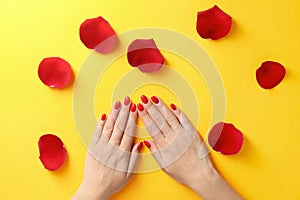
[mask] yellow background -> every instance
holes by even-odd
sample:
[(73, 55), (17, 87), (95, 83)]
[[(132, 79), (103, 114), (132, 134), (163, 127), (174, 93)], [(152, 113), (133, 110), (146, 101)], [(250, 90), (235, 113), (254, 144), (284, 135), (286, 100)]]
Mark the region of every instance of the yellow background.
[[(79, 71), (81, 64), (90, 52), (79, 40), (78, 29), (83, 20), (101, 15), (108, 20), (117, 33), (143, 27), (160, 27), (176, 30), (192, 38), (205, 48), (217, 66), (223, 78), (227, 99), (226, 121), (234, 123), (244, 134), (246, 139), (241, 152), (234, 156), (224, 156), (212, 151), (213, 161), (222, 175), (247, 199), (300, 199), (300, 174), (299, 170), (300, 160), (300, 130), (299, 126), (300, 100), (299, 90), (300, 82), (300, 68), (299, 64), (300, 46), (300, 0), (252, 0), (245, 1), (233, 0), (229, 1), (193, 0), (188, 1), (166, 0), (128, 0), (124, 1), (110, 0), (89, 1), (65, 0), (40, 1), (0, 0), (0, 42), (1, 48), (0, 65), (0, 83), (1, 87), (0, 110), (1, 133), (0, 144), (1, 155), (0, 176), (0, 199), (69, 199), (76, 190), (82, 178), (85, 150), (77, 134), (72, 111), (72, 86), (62, 90), (48, 88), (41, 83), (37, 75), (38, 64), (44, 57), (59, 56), (69, 61), (75, 73)], [(135, 176), (126, 188), (112, 199), (199, 199), (193, 192), (175, 182), (161, 171)], [(197, 11), (212, 7), (215, 3), (233, 17), (233, 26), (230, 34), (225, 38), (218, 41), (212, 41), (201, 39), (196, 32), (195, 27)], [(37, 143), (39, 136), (50, 131), (62, 139), (68, 151), (68, 160), (62, 168), (54, 173), (44, 169), (38, 158), (39, 154)], [(282, 83), (275, 88), (267, 91), (260, 88), (255, 79), (255, 69), (265, 60), (277, 60), (287, 68), (287, 74)], [(176, 69), (176, 58), (166, 53), (165, 57)], [(108, 105), (102, 108), (97, 105), (97, 113), (110, 111)], [(165, 101), (174, 100), (172, 96), (167, 96)]]

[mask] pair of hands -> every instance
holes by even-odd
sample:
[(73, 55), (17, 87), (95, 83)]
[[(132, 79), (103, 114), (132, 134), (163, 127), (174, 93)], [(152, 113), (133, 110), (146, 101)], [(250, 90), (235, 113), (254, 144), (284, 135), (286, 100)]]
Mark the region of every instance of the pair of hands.
[(108, 117), (104, 114), (98, 122), (97, 126), (87, 153), (83, 180), (81, 185), (72, 199), (106, 200), (119, 191), (129, 180), (133, 174), (139, 157), (139, 152), (143, 146), (143, 141), (133, 145), (136, 128), (136, 123), (138, 114), (154, 141), (146, 140), (144, 143), (150, 150), (153, 156), (163, 170), (165, 172), (178, 182), (187, 186), (192, 189), (205, 199), (237, 199), (241, 198), (222, 178), (215, 169), (210, 160), (206, 146), (194, 127), (182, 111), (173, 104), (168, 108), (162, 100), (155, 96), (150, 99), (143, 95), (141, 98), (142, 102), (137, 105), (131, 103), (130, 97), (125, 97), (124, 102), (117, 101)]

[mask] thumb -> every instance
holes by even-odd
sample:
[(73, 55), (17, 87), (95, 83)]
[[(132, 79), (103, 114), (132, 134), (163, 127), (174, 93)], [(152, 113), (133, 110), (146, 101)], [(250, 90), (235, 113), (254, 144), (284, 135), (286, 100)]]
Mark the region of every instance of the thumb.
[(127, 178), (129, 178), (132, 174), (133, 173), (134, 173), (137, 163), (138, 160), (140, 156), (140, 152), (139, 152), (140, 147), (138, 147), (143, 145), (143, 143), (139, 142), (141, 143), (136, 143), (132, 148), (132, 150), (130, 154), (130, 158), (129, 160), (127, 174)]
[(148, 147), (152, 155), (157, 162), (160, 166), (162, 169), (165, 165), (165, 163), (158, 146), (157, 146), (156, 142), (149, 140), (145, 140), (144, 143), (146, 147)]

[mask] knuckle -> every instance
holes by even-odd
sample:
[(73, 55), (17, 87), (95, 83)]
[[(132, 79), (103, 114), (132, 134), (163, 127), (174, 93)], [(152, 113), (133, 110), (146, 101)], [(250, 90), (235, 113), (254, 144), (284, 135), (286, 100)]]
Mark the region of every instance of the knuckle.
[(119, 140), (116, 138), (114, 137), (110, 139), (110, 143), (111, 143), (115, 145), (119, 145)]
[(132, 135), (133, 135), (133, 134), (135, 131), (135, 126), (127, 126), (125, 130), (125, 134)]
[(109, 123), (107, 124), (106, 125), (104, 128), (105, 131), (111, 131), (113, 128), (113, 124)]
[(177, 119), (174, 117), (170, 117), (169, 116), (168, 121), (171, 125), (174, 125), (179, 124)]
[(123, 121), (117, 121), (116, 125), (120, 130), (124, 131), (126, 126), (126, 123)]
[(154, 116), (153, 119), (158, 126), (161, 127), (165, 125), (166, 124), (166, 120), (160, 115), (158, 114)]
[(130, 151), (130, 147), (129, 149), (128, 145), (122, 144), (121, 143), (120, 148), (121, 150), (126, 151)]

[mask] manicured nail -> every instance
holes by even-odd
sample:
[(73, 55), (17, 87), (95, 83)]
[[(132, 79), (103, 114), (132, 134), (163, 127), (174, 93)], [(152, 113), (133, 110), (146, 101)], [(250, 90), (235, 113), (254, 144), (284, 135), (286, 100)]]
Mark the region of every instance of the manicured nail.
[(143, 105), (139, 103), (138, 104), (137, 106), (139, 111), (143, 111), (144, 109)]
[(124, 105), (127, 105), (125, 106), (129, 105), (130, 101), (130, 99), (127, 95), (124, 99)]
[(143, 146), (143, 142), (140, 142), (137, 148), (138, 152), (139, 151), (141, 150)]
[(177, 109), (175, 105), (172, 103), (171, 102), (170, 107), (173, 108), (171, 109), (175, 111)]
[(148, 99), (144, 94), (143, 96), (142, 94), (141, 99), (144, 104), (147, 104), (148, 103)]
[(154, 102), (156, 104), (160, 103), (159, 102), (159, 100), (156, 96), (152, 96), (151, 98), (152, 102)]
[(132, 102), (130, 108), (131, 112), (135, 112), (136, 110), (136, 105), (133, 103)]
[(102, 114), (101, 119), (103, 122), (106, 118), (106, 114)]
[(145, 146), (149, 148), (151, 147), (151, 145), (148, 141), (144, 141)]
[(117, 101), (114, 106), (114, 107), (116, 110), (120, 108), (121, 104), (120, 101)]

